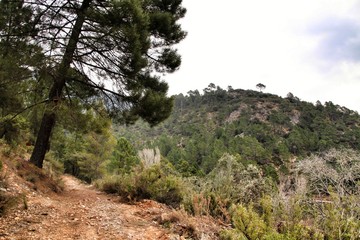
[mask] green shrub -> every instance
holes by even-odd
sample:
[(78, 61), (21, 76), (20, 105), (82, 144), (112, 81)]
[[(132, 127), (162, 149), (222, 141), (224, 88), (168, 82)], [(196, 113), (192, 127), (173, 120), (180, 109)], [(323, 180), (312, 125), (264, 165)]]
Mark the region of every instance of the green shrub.
[(224, 230), (220, 232), (220, 239), (225, 240), (258, 240), (262, 239), (267, 240), (276, 240), (289, 239), (284, 236), (276, 232), (270, 224), (269, 226), (263, 216), (259, 214), (254, 210), (252, 205), (250, 204), (248, 208), (243, 205), (232, 206), (232, 223), (235, 228)]
[(287, 237), (284, 239), (297, 240), (301, 240), (305, 239), (312, 240), (323, 240), (324, 238), (324, 236), (320, 231), (313, 228), (309, 226), (307, 226), (300, 222), (292, 226), (291, 230), (290, 230), (283, 235)]
[(178, 207), (181, 202), (182, 202), (184, 193), (183, 188), (181, 181), (178, 177), (172, 176), (168, 176), (159, 179), (151, 185), (149, 187), (149, 192), (152, 198), (158, 201), (174, 207)]
[(239, 157), (227, 154), (225, 154), (219, 159), (215, 168), (208, 175), (205, 180), (206, 182), (204, 187), (208, 192), (212, 192), (214, 193), (223, 199), (227, 199), (233, 203), (243, 203), (256, 202), (265, 194), (271, 191), (273, 185), (268, 178), (264, 178), (261, 170), (256, 165), (250, 164), (245, 166)]
[(248, 240), (242, 233), (235, 229), (228, 229), (226, 230), (222, 230), (219, 235), (221, 240)]
[(185, 193), (183, 181), (179, 177), (165, 173), (160, 165), (154, 165), (146, 169), (139, 168), (128, 174), (117, 175), (108, 177), (100, 181), (97, 181), (97, 186), (102, 190), (108, 193), (115, 193), (121, 196), (124, 200), (135, 201), (142, 199), (152, 199), (162, 203), (164, 203), (173, 207), (178, 207), (183, 200)]
[(137, 197), (136, 188), (135, 178), (133, 174), (125, 174), (121, 175), (118, 175), (108, 176), (101, 180), (96, 180), (95, 185), (103, 191), (107, 193), (114, 194), (116, 194), (120, 196), (125, 200), (131, 201), (136, 200), (135, 198)]
[(272, 190), (273, 182), (268, 178), (264, 178), (260, 169), (256, 166), (252, 164), (246, 165), (242, 164), (240, 156), (236, 156), (225, 154), (218, 161), (216, 167), (204, 178), (197, 177), (187, 178), (189, 188), (193, 190), (187, 194), (183, 202), (183, 206), (185, 210), (195, 215), (210, 215), (225, 222), (231, 222), (231, 217), (229, 211), (231, 205), (240, 203), (244, 204), (252, 202), (258, 203), (262, 196), (267, 194)]
[(232, 220), (234, 227), (246, 237), (245, 239), (263, 239), (267, 231), (267, 226), (265, 222), (253, 209), (251, 205), (247, 209), (246, 207), (242, 205), (238, 205), (237, 208), (236, 206), (232, 215)]
[(1, 139), (3, 137), (8, 144), (17, 145), (16, 143), (22, 140), (26, 134), (25, 135), (25, 130), (28, 126), (26, 119), (20, 116), (19, 116), (15, 118), (6, 117), (4, 118), (0, 118), (0, 135)]
[[(273, 207), (272, 199), (268, 196), (260, 200), (260, 206), (256, 210), (251, 203), (246, 206), (241, 204), (232, 207), (232, 221), (233, 229), (223, 230), (220, 234), (222, 240), (255, 240), (259, 239), (264, 240), (301, 240), (305, 239), (310, 240), (324, 240), (324, 234), (313, 226), (307, 224), (300, 218), (304, 218), (304, 211), (299, 204), (299, 202), (295, 202), (294, 206), (292, 202), (287, 206), (291, 209), (282, 212), (281, 218), (277, 216), (280, 210)], [(330, 238), (329, 239), (349, 239), (347, 238)]]
[(318, 203), (318, 211), (323, 213), (323, 215), (316, 215), (316, 223), (320, 228), (324, 230), (325, 236), (328, 239), (360, 239), (360, 202), (359, 196), (349, 196), (339, 197), (339, 194), (332, 193), (328, 201), (324, 201), (323, 203)]
[(263, 167), (264, 175), (270, 177), (273, 181), (274, 182), (278, 184), (280, 183), (279, 176), (276, 169), (275, 170), (274, 166), (270, 165), (266, 165)]

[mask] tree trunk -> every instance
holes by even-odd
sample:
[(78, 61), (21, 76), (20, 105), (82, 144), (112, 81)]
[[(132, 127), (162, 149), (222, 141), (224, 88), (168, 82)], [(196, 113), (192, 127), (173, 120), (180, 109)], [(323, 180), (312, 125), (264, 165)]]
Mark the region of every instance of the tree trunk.
[(74, 25), (61, 62), (57, 71), (54, 78), (54, 82), (50, 91), (49, 96), (49, 100), (46, 106), (47, 109), (42, 119), (41, 125), (39, 130), (34, 148), (30, 160), (30, 162), (36, 165), (37, 167), (42, 168), (45, 155), (50, 145), (49, 143), (52, 130), (54, 128), (56, 119), (56, 107), (61, 99), (62, 95), (63, 89), (65, 85), (68, 71), (72, 62), (83, 24), (85, 20), (85, 12), (89, 7), (92, 0), (84, 0), (78, 12), (77, 19)]
[(52, 130), (55, 124), (56, 115), (55, 112), (46, 112), (43, 117), (42, 120), (41, 124), (37, 137), (36, 143), (30, 159), (30, 162), (36, 165), (37, 167), (42, 168), (43, 166), (43, 162), (45, 155), (45, 154), (49, 148), (49, 141)]

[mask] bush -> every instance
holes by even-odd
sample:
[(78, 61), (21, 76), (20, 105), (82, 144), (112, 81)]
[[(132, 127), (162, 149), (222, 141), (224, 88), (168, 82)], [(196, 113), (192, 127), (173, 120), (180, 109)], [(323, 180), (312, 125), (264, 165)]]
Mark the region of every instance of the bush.
[(108, 176), (100, 180), (95, 181), (95, 185), (103, 191), (107, 193), (120, 195), (124, 200), (128, 201), (132, 201), (136, 200), (137, 195), (136, 190), (136, 185), (135, 178), (134, 174), (124, 174), (122, 175), (116, 175)]
[(156, 181), (151, 185), (148, 186), (148, 190), (150, 195), (153, 199), (171, 206), (174, 207), (178, 207), (182, 201), (183, 199), (184, 193), (182, 184), (180, 179), (174, 176), (168, 176), (164, 178), (161, 178)]
[(323, 214), (315, 214), (315, 221), (316, 225), (320, 227), (324, 231), (326, 239), (360, 239), (360, 201), (359, 196), (350, 196), (340, 197), (338, 194), (332, 193), (329, 200), (316, 204), (317, 206), (314, 205), (314, 213), (318, 212)]
[(308, 182), (309, 188), (312, 193), (316, 194), (329, 195), (331, 191), (334, 191), (342, 197), (343, 196), (351, 194), (359, 195), (360, 191), (358, 183), (360, 174), (360, 153), (356, 151), (348, 149), (336, 150), (337, 149), (332, 149), (324, 153), (317, 155), (313, 155), (301, 161), (297, 165), (297, 171), (305, 176)]
[(250, 204), (248, 208), (240, 204), (232, 207), (232, 223), (235, 228), (231, 229), (223, 230), (220, 234), (220, 238), (223, 240), (256, 240), (260, 239), (273, 240), (291, 240), (291, 238), (288, 238), (276, 232), (274, 228), (265, 221), (264, 215), (260, 216), (253, 208), (254, 207)]
[(210, 215), (226, 222), (230, 222), (231, 218), (229, 211), (230, 206), (233, 204), (246, 204), (253, 202), (257, 203), (264, 194), (271, 192), (273, 184), (270, 179), (264, 178), (262, 172), (257, 166), (250, 164), (246, 166), (240, 162), (241, 158), (238, 156), (233, 156), (228, 154), (224, 154), (215, 167), (205, 178), (197, 178), (195, 177), (187, 179), (193, 191), (186, 195), (184, 202), (184, 209), (195, 215)]
[(179, 207), (181, 202), (182, 202), (185, 194), (185, 188), (181, 178), (171, 174), (166, 173), (159, 164), (144, 169), (142, 168), (138, 168), (131, 173), (112, 176), (108, 177), (96, 182), (97, 186), (102, 190), (108, 193), (115, 193), (121, 196), (124, 200), (133, 201), (137, 201), (143, 199), (152, 199), (162, 203), (164, 203), (173, 207)]
[[(269, 223), (268, 214), (258, 214), (251, 204), (248, 207), (241, 205), (234, 206), (232, 212), (232, 223), (235, 228), (224, 230), (220, 233), (220, 238), (224, 240), (256, 240), (260, 239), (265, 240), (301, 240), (305, 239), (310, 240), (324, 240), (324, 235), (320, 231), (305, 225), (302, 221), (291, 224), (291, 222), (285, 222), (283, 226), (279, 223), (276, 227), (272, 225), (271, 220)], [(328, 238), (331, 239), (339, 239), (337, 238)]]
[(16, 145), (16, 143), (22, 140), (26, 134), (25, 134), (28, 123), (27, 123), (25, 118), (19, 116), (13, 119), (8, 117), (4, 118), (0, 118), (0, 138), (4, 138), (7, 143)]
[(332, 149), (324, 153), (317, 155), (313, 155), (298, 163), (297, 167), (298, 173), (302, 173), (307, 181), (307, 188), (309, 197), (303, 207), (308, 208), (314, 220), (314, 225), (323, 230), (324, 234), (327, 239), (360, 239), (360, 192), (359, 184), (360, 168), (360, 153), (356, 151), (347, 149), (338, 150)]
[(225, 153), (219, 160), (215, 168), (207, 175), (203, 189), (209, 192), (214, 193), (223, 199), (227, 199), (232, 203), (243, 203), (256, 202), (265, 194), (273, 190), (272, 187), (273, 185), (270, 179), (263, 177), (263, 173), (256, 165), (250, 164), (246, 166), (240, 162), (240, 158)]

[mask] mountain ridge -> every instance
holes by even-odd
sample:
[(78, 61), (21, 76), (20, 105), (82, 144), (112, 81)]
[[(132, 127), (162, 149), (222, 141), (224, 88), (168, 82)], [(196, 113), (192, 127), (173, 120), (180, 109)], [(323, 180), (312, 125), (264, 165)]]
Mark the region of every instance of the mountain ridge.
[(193, 170), (186, 169), (181, 171), (186, 175), (207, 173), (211, 171), (220, 157), (225, 153), (239, 154), (244, 162), (251, 162), (272, 169), (268, 171), (274, 172), (274, 167), (286, 166), (291, 158), (300, 158), (332, 148), (345, 148), (360, 149), (360, 117), (357, 112), (330, 102), (312, 104), (301, 100), (290, 93), (284, 98), (271, 94), (248, 90), (230, 88), (226, 90), (210, 84), (201, 95), (199, 91), (189, 91), (187, 95), (180, 94), (175, 96), (175, 101), (173, 113), (166, 121), (154, 128), (149, 128), (142, 122), (126, 127), (116, 127), (117, 134), (129, 138), (138, 149), (145, 147), (153, 148), (159, 147), (161, 154), (178, 168), (182, 165), (187, 165)]

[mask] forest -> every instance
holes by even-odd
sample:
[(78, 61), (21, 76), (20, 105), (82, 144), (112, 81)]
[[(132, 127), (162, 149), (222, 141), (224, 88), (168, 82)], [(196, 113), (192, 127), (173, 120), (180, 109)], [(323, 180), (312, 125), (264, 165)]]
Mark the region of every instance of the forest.
[[(284, 98), (263, 91), (262, 83), (259, 91), (228, 88), (224, 89), (211, 83), (201, 91), (192, 89), (186, 94), (167, 96), (168, 85), (161, 78), (162, 74), (176, 71), (181, 63), (181, 58), (173, 46), (187, 36), (177, 21), (186, 14), (180, 0), (72, 1), (16, 1), (0, 0), (0, 152), (9, 159), (16, 154), (53, 176), (66, 173), (92, 184), (104, 192), (121, 196), (124, 202), (134, 202), (144, 199), (152, 199), (195, 216), (210, 216), (229, 227), (218, 233), (219, 239), (360, 239), (360, 115), (356, 112), (331, 102), (313, 104), (302, 100), (290, 93)], [(9, 201), (7, 195), (0, 191), (0, 218)], [(6, 178), (0, 173), (0, 187)], [(4, 164), (1, 158), (0, 170)]]

